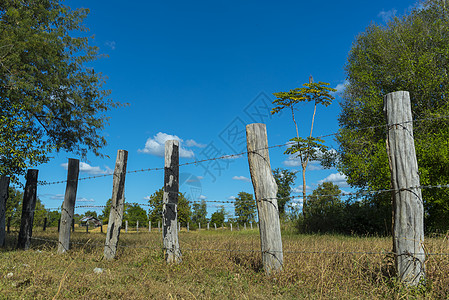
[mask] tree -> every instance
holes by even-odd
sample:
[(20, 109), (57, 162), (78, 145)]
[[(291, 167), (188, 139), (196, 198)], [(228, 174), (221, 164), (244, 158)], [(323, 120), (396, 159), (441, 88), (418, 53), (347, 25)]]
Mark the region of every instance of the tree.
[(139, 204), (135, 203), (125, 203), (125, 211), (123, 221), (127, 220), (129, 225), (130, 226), (134, 227), (137, 225), (137, 221), (139, 221), (139, 226), (145, 226), (148, 222), (148, 217), (146, 212)]
[(224, 223), (225, 218), (227, 214), (225, 210), (224, 206), (220, 206), (220, 208), (215, 212), (211, 215), (211, 220), (209, 221), (213, 224), (214, 223), (218, 225), (219, 226)]
[(101, 219), (103, 223), (104, 224), (108, 224), (108, 223), (110, 212), (112, 202), (111, 198), (109, 199), (108, 199), (105, 206), (102, 211), (102, 214), (98, 216), (100, 220)]
[[(147, 201), (150, 205), (149, 214), (149, 220), (154, 224), (162, 220), (163, 202), (163, 192), (164, 194), (163, 188), (161, 188), (149, 197), (151, 198)], [(190, 207), (189, 202), (186, 198), (183, 193), (179, 193), (178, 198), (177, 213), (178, 211), (178, 221), (182, 224), (187, 224), (191, 219), (191, 211)]]
[[(303, 208), (306, 207), (306, 179), (305, 175), (307, 166), (309, 161), (319, 159), (327, 151), (327, 147), (323, 143), (324, 141), (320, 139), (312, 137), (314, 123), (317, 105), (320, 104), (326, 107), (331, 104), (334, 97), (329, 93), (337, 90), (327, 87), (330, 84), (322, 82), (314, 83), (311, 75), (308, 83), (303, 84), (303, 87), (294, 89), (287, 92), (283, 92), (273, 93), (278, 98), (272, 102), (277, 106), (272, 109), (271, 113), (274, 114), (286, 109), (290, 109), (292, 114), (292, 119), (295, 125), (296, 133), (296, 137), (290, 139), (291, 145), (284, 153), (289, 155), (293, 155), (299, 158), (302, 168), (303, 190)], [(314, 102), (314, 107), (309, 136), (305, 139), (300, 137), (297, 123), (295, 117), (295, 106), (302, 102)]]
[[(415, 144), (421, 181), (421, 185), (436, 185), (449, 183), (449, 152), (448, 148), (449, 132), (449, 103), (448, 99), (449, 83), (448, 71), (449, 61), (449, 1), (426, 0), (421, 7), (412, 10), (406, 15), (400, 18), (395, 18), (383, 26), (372, 24), (363, 33), (358, 36), (349, 53), (346, 69), (348, 83), (343, 95), (342, 110), (339, 119), (341, 129), (337, 137), (339, 144), (337, 169), (346, 175), (348, 184), (361, 190), (377, 190), (390, 188), (390, 174), (388, 160), (385, 149), (386, 134), (384, 126), (378, 126), (385, 124), (383, 112), (383, 96), (394, 91), (405, 90), (410, 92), (413, 119)], [(445, 189), (423, 189), (425, 213), (425, 223), (428, 230), (440, 229), (445, 230), (449, 229), (449, 192)], [(368, 199), (386, 207), (391, 207), (389, 192), (368, 197)], [(385, 215), (385, 221), (389, 222), (392, 218)]]
[(337, 185), (335, 185), (331, 182), (324, 182), (316, 188), (308, 198), (308, 203), (304, 217), (304, 224), (307, 231), (320, 232), (340, 232), (340, 225), (343, 219), (343, 214), (344, 204), (341, 200), (341, 191)]
[(15, 182), (15, 175), (24, 174), (28, 167), (48, 161), (50, 152), (62, 150), (80, 155), (84, 158), (90, 150), (96, 155), (102, 156), (99, 150), (107, 143), (101, 131), (108, 120), (104, 113), (119, 104), (108, 99), (109, 91), (103, 89), (103, 76), (85, 65), (99, 58), (98, 48), (89, 45), (89, 38), (82, 35), (87, 31), (82, 22), (90, 10), (84, 8), (73, 10), (62, 4), (60, 0), (4, 0), (0, 4), (0, 175), (10, 175)]
[(207, 207), (206, 203), (204, 199), (202, 199), (201, 202), (194, 202), (192, 206), (193, 206), (192, 218), (192, 222), (193, 222), (196, 224), (201, 223), (199, 224), (203, 224), (207, 223)]
[(255, 221), (256, 211), (256, 206), (254, 198), (253, 200), (253, 195), (245, 192), (240, 192), (236, 198), (235, 199), (234, 205), (235, 209), (235, 215), (237, 218), (237, 223), (242, 224), (246, 223), (253, 222)]
[[(11, 226), (16, 227), (20, 227), (22, 214), (23, 192), (14, 188), (9, 187), (9, 195), (6, 204), (6, 208), (5, 219), (11, 218)], [(44, 206), (41, 202), (39, 198), (37, 198), (35, 208), (34, 214), (33, 227), (43, 226), (44, 220), (50, 213)]]
[(279, 213), (282, 217), (285, 213), (285, 207), (286, 203), (290, 200), (291, 190), (292, 192), (292, 186), (296, 178), (297, 171), (291, 171), (284, 169), (276, 168), (273, 172), (274, 177), (278, 188), (277, 196)]
[(82, 215), (90, 217), (98, 218), (97, 213), (98, 212), (87, 210), (89, 211), (87, 211)]

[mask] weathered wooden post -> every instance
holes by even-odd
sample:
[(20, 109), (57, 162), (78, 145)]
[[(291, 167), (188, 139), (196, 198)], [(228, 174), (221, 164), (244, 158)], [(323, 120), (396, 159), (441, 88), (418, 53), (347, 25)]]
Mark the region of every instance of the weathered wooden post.
[(230, 230), (232, 233), (233, 230), (233, 226), (231, 222), (230, 224)]
[(388, 129), (386, 142), (391, 174), (393, 205), (393, 251), (396, 256), (395, 265), (398, 278), (406, 285), (415, 286), (421, 283), (425, 277), (424, 228), (424, 214), (419, 175), (414, 143), (411, 107), (409, 92), (405, 91), (400, 91), (387, 94), (384, 98), (384, 112)]
[(28, 250), (30, 246), (32, 234), (32, 230), (34, 218), (34, 213), (36, 202), (38, 170), (34, 169), (29, 169), (27, 172), (25, 189), (23, 199), (22, 215), (21, 220), (21, 224), (18, 239), (18, 243), (17, 247), (26, 250)]
[(125, 233), (129, 232), (128, 231), (128, 222), (126, 219), (125, 224)]
[(198, 223), (198, 230), (201, 230), (201, 225), (202, 224)]
[(269, 156), (266, 126), (260, 123), (246, 125), (248, 158), (250, 172), (256, 199), (259, 218), (262, 258), (265, 271), (268, 274), (282, 270), (283, 264), (283, 254), (277, 197), (277, 186), (271, 168)]
[(211, 229), (210, 228), (210, 223), (207, 223), (207, 230)]
[(159, 220), (158, 222), (158, 228), (159, 234), (161, 231), (161, 225)]
[(0, 247), (2, 247), (5, 245), (6, 237), (5, 227), (6, 223), (5, 217), (6, 215), (6, 204), (8, 197), (8, 193), (10, 178), (6, 176), (2, 175), (1, 177), (0, 175)]
[(118, 150), (115, 168), (113, 178), (113, 188), (111, 202), (111, 206), (105, 243), (104, 254), (105, 259), (110, 260), (114, 259), (116, 254), (122, 222), (124, 210), (124, 195), (126, 171), (128, 152), (124, 150)]
[(139, 222), (137, 219), (136, 224), (136, 231), (138, 234), (139, 230)]
[(177, 221), (177, 210), (179, 187), (179, 142), (176, 140), (170, 140), (165, 142), (165, 160), (164, 175), (163, 218), (163, 243), (165, 259), (167, 263), (177, 263), (181, 262), (181, 252), (179, 247)]
[(89, 233), (89, 224), (90, 223), (86, 222), (86, 233)]
[(70, 238), (74, 212), (77, 190), (79, 171), (79, 160), (69, 158), (68, 163), (67, 181), (65, 195), (62, 207), (61, 214), (61, 220), (60, 225), (58, 250), (56, 251), (60, 254), (65, 252), (69, 250), (70, 242)]
[(151, 221), (149, 221), (149, 231), (151, 234)]
[(43, 227), (43, 231), (45, 231), (47, 226), (47, 217), (45, 217), (44, 220)]
[(187, 222), (187, 232), (189, 232), (189, 222)]
[(215, 222), (214, 224), (215, 232), (217, 230), (217, 226)]
[(75, 220), (76, 219), (72, 218), (71, 227), (72, 232), (76, 231), (75, 230)]

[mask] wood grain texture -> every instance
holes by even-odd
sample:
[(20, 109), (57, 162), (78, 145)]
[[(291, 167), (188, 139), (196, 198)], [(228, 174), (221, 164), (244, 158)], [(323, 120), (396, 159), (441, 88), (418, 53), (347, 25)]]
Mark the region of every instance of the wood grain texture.
[(260, 235), (263, 265), (266, 273), (269, 274), (282, 270), (283, 262), (283, 254), (279, 215), (277, 199), (277, 186), (271, 168), (268, 149), (267, 134), (265, 124), (257, 123), (246, 125), (248, 158), (251, 177), (254, 189), (258, 212), (260, 228)]
[(104, 252), (104, 258), (107, 260), (111, 260), (115, 258), (119, 241), (120, 230), (122, 226), (124, 209), (124, 195), (126, 172), (128, 153), (126, 150), (118, 150), (117, 155), (113, 179), (113, 188), (111, 202), (111, 206), (106, 237)]
[(176, 140), (170, 140), (165, 142), (165, 156), (164, 179), (163, 211), (163, 246), (166, 263), (179, 263), (182, 261), (181, 257), (182, 255), (179, 247), (177, 219), (177, 210), (179, 187), (179, 142)]
[(61, 212), (61, 217), (59, 235), (59, 241), (57, 253), (61, 254), (69, 250), (71, 232), (73, 220), (75, 204), (76, 202), (77, 189), (79, 173), (79, 160), (69, 158), (68, 164), (67, 179), (66, 190)]
[(425, 276), (425, 270), (424, 266), (425, 258), (423, 245), (424, 241), (424, 218), (423, 201), (421, 193), (419, 176), (413, 136), (413, 128), (410, 98), (408, 91), (399, 91), (388, 94), (384, 97), (384, 110), (386, 121), (388, 125), (387, 140), (387, 149), (391, 174), (391, 183), (394, 190), (393, 195), (393, 250), (396, 254), (395, 266), (399, 279), (407, 285), (418, 285)]
[(19, 249), (28, 250), (30, 246), (31, 242), (32, 232), (34, 217), (34, 212), (36, 203), (37, 195), (37, 190), (38, 170), (34, 169), (28, 169), (26, 177), (26, 182), (23, 199), (21, 222), (18, 240), (17, 248)]

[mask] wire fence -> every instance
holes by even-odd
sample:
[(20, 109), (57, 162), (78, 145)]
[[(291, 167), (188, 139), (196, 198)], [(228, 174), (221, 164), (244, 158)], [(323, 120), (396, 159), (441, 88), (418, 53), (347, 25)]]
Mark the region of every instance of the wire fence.
[[(197, 165), (204, 162), (206, 162), (227, 159), (237, 158), (248, 154), (250, 152), (244, 151), (242, 152), (223, 155), (217, 157), (209, 158), (201, 160), (195, 160), (191, 162), (182, 163), (176, 166), (182, 167), (180, 166)], [(420, 122), (437, 120), (444, 119), (449, 119), (449, 116), (441, 116), (430, 118), (426, 118), (392, 124), (388, 124), (372, 126), (365, 127), (356, 129), (355, 131), (361, 131), (370, 129), (383, 128), (411, 123), (415, 123)], [(253, 151), (255, 152), (269, 149), (287, 147), (295, 144), (298, 142), (289, 142), (270, 146), (255, 150)], [(151, 168), (146, 168), (135, 170), (127, 171), (126, 174), (127, 174), (156, 171), (164, 170), (164, 167), (155, 167)], [(110, 173), (85, 177), (77, 179), (81, 181), (107, 177), (115, 175), (113, 172), (108, 172)], [(38, 181), (38, 185), (44, 186), (51, 185), (66, 183), (68, 180), (60, 180), (58, 181)], [(322, 135), (315, 137), (318, 139), (322, 139), (328, 137), (335, 136), (341, 132), (335, 132), (328, 134)]]

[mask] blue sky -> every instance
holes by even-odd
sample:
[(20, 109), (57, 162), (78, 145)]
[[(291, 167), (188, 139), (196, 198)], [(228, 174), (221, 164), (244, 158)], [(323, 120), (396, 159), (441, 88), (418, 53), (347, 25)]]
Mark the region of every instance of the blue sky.
[[(272, 116), (268, 113), (274, 97), (271, 93), (289, 90), (301, 86), (312, 75), (316, 81), (323, 81), (340, 90), (345, 82), (344, 68), (349, 50), (357, 35), (373, 22), (382, 24), (393, 15), (401, 15), (414, 5), (414, 1), (140, 1), (128, 5), (122, 1), (108, 0), (72, 0), (65, 3), (71, 7), (85, 7), (92, 10), (85, 23), (95, 37), (92, 43), (109, 56), (90, 64), (93, 68), (108, 77), (105, 88), (110, 89), (113, 100), (130, 103), (127, 107), (112, 110), (109, 114), (111, 124), (103, 131), (109, 145), (102, 151), (110, 158), (99, 159), (92, 154), (81, 165), (80, 178), (110, 173), (114, 168), (117, 149), (129, 151), (128, 170), (134, 170), (163, 167), (163, 144), (166, 139), (175, 138), (180, 139), (182, 149), (180, 163), (242, 152), (246, 146), (241, 134), (245, 124), (260, 122), (266, 123), (269, 145), (284, 144), (296, 134), (289, 112)], [(243, 157), (181, 167), (181, 190), (193, 200), (230, 201), (241, 191), (253, 193), (246, 156)], [(147, 198), (163, 185), (163, 170), (128, 174), (126, 180), (125, 197), (127, 202), (147, 203)], [(79, 182), (77, 205), (104, 205), (112, 193), (112, 176)], [(318, 107), (314, 129), (314, 137), (338, 131), (339, 97), (328, 107)], [(39, 166), (39, 180), (52, 181), (64, 180), (67, 176), (65, 166), (68, 158), (78, 158), (69, 153), (59, 153), (47, 164)], [(324, 180), (331, 180), (340, 185), (342, 190), (349, 191), (343, 176), (334, 169), (324, 170), (312, 162), (307, 173), (308, 192)], [(65, 183), (38, 187), (39, 198), (49, 208), (60, 207), (65, 190)], [(300, 170), (298, 163), (283, 154), (285, 147), (270, 149), (271, 167)], [(309, 103), (297, 107), (296, 116), (302, 137), (309, 132), (313, 106)], [(208, 202), (208, 214), (216, 211), (220, 203)], [(330, 137), (325, 140), (327, 146), (336, 147), (336, 142)], [(233, 214), (233, 204), (224, 203), (226, 210)], [(298, 178), (294, 187), (299, 190), (303, 182)], [(88, 209), (77, 209), (78, 214)]]

